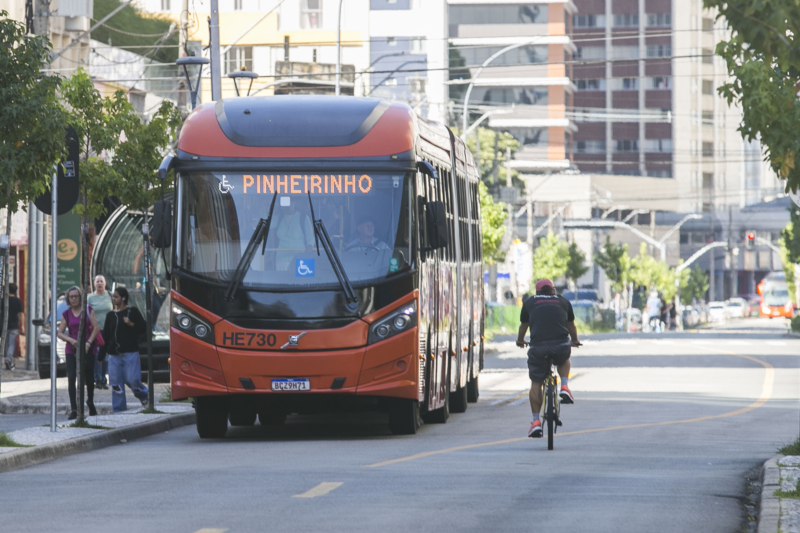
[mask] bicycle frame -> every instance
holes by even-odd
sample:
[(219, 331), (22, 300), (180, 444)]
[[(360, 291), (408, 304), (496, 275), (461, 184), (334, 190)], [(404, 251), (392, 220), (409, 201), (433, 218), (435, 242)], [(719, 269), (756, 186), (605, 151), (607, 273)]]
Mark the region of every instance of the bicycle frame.
[[(560, 401), (558, 385), (559, 381), (555, 365), (551, 364), (550, 373), (545, 379), (542, 386), (543, 400), (540, 415), (542, 419), (547, 427), (548, 439), (548, 449), (553, 450), (553, 437), (557, 430), (557, 427), (561, 425), (560, 416)], [(552, 410), (550, 405), (552, 402)]]

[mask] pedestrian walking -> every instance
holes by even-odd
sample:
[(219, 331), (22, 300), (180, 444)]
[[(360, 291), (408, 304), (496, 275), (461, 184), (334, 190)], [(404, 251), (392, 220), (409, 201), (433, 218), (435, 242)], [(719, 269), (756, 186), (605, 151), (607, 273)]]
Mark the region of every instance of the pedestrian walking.
[[(106, 289), (106, 278), (102, 275), (97, 275), (94, 280), (95, 291), (87, 297), (87, 303), (93, 308), (98, 324), (104, 325), (107, 314), (112, 311), (113, 306), (110, 294)], [(108, 369), (108, 360), (99, 361), (95, 355), (94, 374), (94, 379), (95, 387), (99, 389), (108, 389), (107, 379)]]
[[(66, 301), (69, 306), (64, 312), (59, 323), (57, 337), (66, 342), (65, 352), (67, 365), (68, 387), (71, 409), (68, 419), (72, 420), (77, 418), (77, 409), (76, 390), (78, 341), (81, 311), (81, 291), (79, 287), (73, 286), (66, 293)], [(93, 402), (94, 390), (94, 365), (96, 349), (93, 345), (100, 331), (96, 317), (92, 308), (88, 306), (86, 312), (84, 370), (83, 380), (87, 391), (87, 404), (90, 416), (95, 416), (97, 413)]]
[(135, 307), (129, 307), (129, 294), (126, 288), (117, 286), (112, 295), (112, 301), (115, 309), (107, 314), (103, 331), (105, 345), (100, 355), (100, 360), (104, 359), (107, 352), (109, 365), (109, 382), (112, 392), (112, 408), (115, 413), (127, 410), (125, 388), (126, 384), (143, 406), (147, 405), (148, 399), (148, 390), (141, 380), (141, 369), (140, 356), (138, 350), (139, 336), (146, 332), (146, 322), (139, 310)]
[[(14, 282), (8, 284), (8, 290), (9, 294), (8, 303), (9, 316), (7, 330), (7, 341), (5, 347), (5, 359), (4, 363), (7, 370), (11, 370), (15, 368), (15, 364), (13, 360), (19, 335), (25, 335), (25, 331), (24, 326), (25, 322), (24, 317), (24, 309), (21, 300), (16, 296), (18, 288)], [(3, 316), (3, 310), (0, 306), (0, 327), (1, 327)]]
[(669, 327), (670, 330), (674, 330), (677, 329), (677, 317), (678, 305), (676, 297), (673, 297), (671, 305), (669, 311), (670, 322)]

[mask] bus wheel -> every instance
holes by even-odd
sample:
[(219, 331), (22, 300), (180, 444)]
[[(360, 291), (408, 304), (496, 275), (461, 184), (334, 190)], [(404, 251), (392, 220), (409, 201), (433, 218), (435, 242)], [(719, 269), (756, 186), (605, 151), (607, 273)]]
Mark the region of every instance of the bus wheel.
[(262, 426), (280, 426), (284, 424), (287, 417), (286, 413), (274, 411), (266, 410), (268, 411), (261, 411), (258, 415), (259, 421)]
[(196, 414), (196, 423), (198, 434), (201, 438), (223, 438), (227, 432), (228, 422), (228, 416), (226, 406), (223, 399), (212, 397), (198, 397), (195, 404)]
[(433, 410), (423, 414), (422, 417), (423, 421), (430, 424), (437, 423), (446, 423), (449, 417), (450, 409), (450, 393), (445, 393), (445, 402), (443, 406), (438, 409)]
[(466, 387), (460, 387), (454, 392), (450, 393), (450, 412), (455, 413), (463, 413), (467, 410), (468, 404), (468, 396)]
[(253, 426), (256, 420), (257, 413), (253, 410), (235, 410), (237, 411), (232, 411), (229, 415), (230, 424), (233, 426)]
[(391, 432), (395, 435), (405, 435), (416, 434), (421, 425), (421, 420), (419, 408), (419, 402), (414, 400), (395, 400), (391, 405), (389, 411), (389, 425)]
[(468, 402), (473, 403), (477, 403), (479, 396), (479, 389), (478, 376), (475, 376), (468, 381), (467, 386), (467, 398)]

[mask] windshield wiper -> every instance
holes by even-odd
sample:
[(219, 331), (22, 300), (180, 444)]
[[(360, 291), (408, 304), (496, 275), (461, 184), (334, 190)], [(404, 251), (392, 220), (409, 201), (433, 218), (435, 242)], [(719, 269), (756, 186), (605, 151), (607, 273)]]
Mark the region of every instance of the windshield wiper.
[(265, 252), (266, 245), (275, 203), (277, 195), (277, 190), (273, 196), (268, 216), (266, 219), (262, 218), (260, 219), (240, 260), (229, 284), (227, 288), (225, 297), (227, 301), (232, 301), (247, 272), (249, 269), (259, 245), (263, 243), (262, 248), (262, 256)]
[(314, 214), (313, 205), (309, 194), (309, 202), (312, 221), (315, 234), (315, 240), (318, 256), (320, 255), (319, 246), (321, 242), (331, 265), (343, 289), (348, 304), (358, 304), (358, 300), (344, 268), (332, 242), (322, 220), (314, 218)]

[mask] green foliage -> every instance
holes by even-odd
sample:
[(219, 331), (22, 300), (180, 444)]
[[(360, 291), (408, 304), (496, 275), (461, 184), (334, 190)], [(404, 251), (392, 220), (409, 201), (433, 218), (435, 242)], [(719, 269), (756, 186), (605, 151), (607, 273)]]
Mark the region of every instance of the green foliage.
[[(58, 78), (41, 75), (41, 70), (49, 66), (50, 44), (46, 37), (26, 35), (25, 25), (8, 18), (7, 11), (0, 11), (0, 71), (3, 80), (0, 84), (0, 176), (0, 207), (10, 206), (12, 212), (17, 211), (19, 204), (35, 198), (49, 187), (54, 165), (65, 152), (65, 113), (57, 98), (57, 90), (60, 83)], [(6, 193), (11, 185), (10, 197)]]
[(647, 245), (641, 242), (639, 255), (631, 259), (630, 279), (637, 285), (642, 285), (646, 287), (650, 290), (657, 290), (661, 292), (665, 300), (669, 301), (674, 297), (676, 293), (674, 269), (670, 268), (665, 262), (657, 260), (647, 253)]
[(786, 181), (786, 189), (797, 191), (800, 184), (800, 168), (795, 167), (795, 157), (800, 151), (800, 137), (796, 136), (797, 126), (800, 121), (800, 106), (797, 101), (797, 87), (800, 82), (800, 57), (797, 53), (797, 40), (800, 33), (797, 23), (800, 18), (800, 3), (793, 0), (765, 0), (757, 2), (750, 0), (704, 0), (705, 8), (717, 8), (720, 18), (724, 18), (732, 31), (730, 40), (719, 42), (715, 52), (725, 60), (731, 81), (719, 87), (718, 92), (725, 97), (730, 105), (734, 103), (742, 107), (743, 119), (738, 131), (748, 140), (758, 139), (765, 148), (767, 158), (775, 172)]
[(610, 236), (606, 235), (606, 244), (594, 255), (594, 260), (604, 271), (608, 280), (616, 291), (622, 290), (628, 281), (628, 276), (630, 269), (630, 257), (628, 254), (628, 245), (620, 243), (611, 243)]
[(0, 447), (28, 447), (30, 446), (21, 445), (11, 438), (8, 434), (4, 432), (0, 432)]
[(505, 252), (500, 252), (501, 241), (506, 229), (506, 205), (503, 203), (495, 203), (492, 197), (488, 193), (486, 186), (482, 183), (479, 183), (479, 195), (482, 235), (482, 241), (484, 261), (488, 263), (495, 263), (504, 261)]
[(568, 257), (567, 266), (565, 276), (574, 283), (590, 269), (585, 263), (585, 254), (580, 249), (574, 241), (569, 244), (567, 253)]
[[(505, 187), (507, 182), (507, 168), (505, 164), (508, 148), (512, 156), (519, 149), (520, 143), (509, 133), (480, 127), (469, 134), (467, 141), (468, 148), (476, 158), (476, 163), (480, 169), (481, 179), (489, 187), (492, 192), (497, 192), (500, 187)], [(524, 191), (524, 184), (520, 179), (517, 171), (511, 169), (512, 184)], [(495, 169), (497, 173), (497, 179), (495, 179)], [(476, 144), (480, 138), (480, 143)], [(475, 149), (479, 146), (480, 150)]]
[(790, 323), (790, 327), (792, 332), (800, 333), (800, 314), (796, 314), (791, 320)]
[[(99, 41), (126, 49), (132, 52), (149, 57), (161, 63), (173, 63), (178, 57), (178, 32), (174, 31), (156, 52), (156, 44), (169, 29), (172, 22), (168, 19), (142, 13), (141, 9), (134, 3), (127, 6), (92, 33), (92, 38)], [(119, 0), (94, 0), (94, 19), (98, 21), (122, 4)], [(133, 46), (149, 46), (153, 48), (129, 48)], [(146, 37), (139, 37), (127, 34), (149, 35)]]
[(566, 274), (569, 261), (569, 249), (568, 244), (552, 233), (548, 233), (546, 237), (540, 238), (539, 245), (534, 252), (533, 263), (533, 280), (531, 285), (535, 285), (536, 280), (544, 278), (555, 280)]
[(795, 277), (795, 264), (800, 263), (800, 208), (793, 206), (790, 209), (790, 221), (781, 233), (781, 239), (780, 243), (782, 260), (790, 298), (795, 303), (797, 303), (796, 298), (797, 281)]
[(697, 268), (685, 269), (681, 272), (681, 303), (688, 305), (692, 303), (693, 299), (702, 300), (709, 288), (709, 276), (707, 271)]

